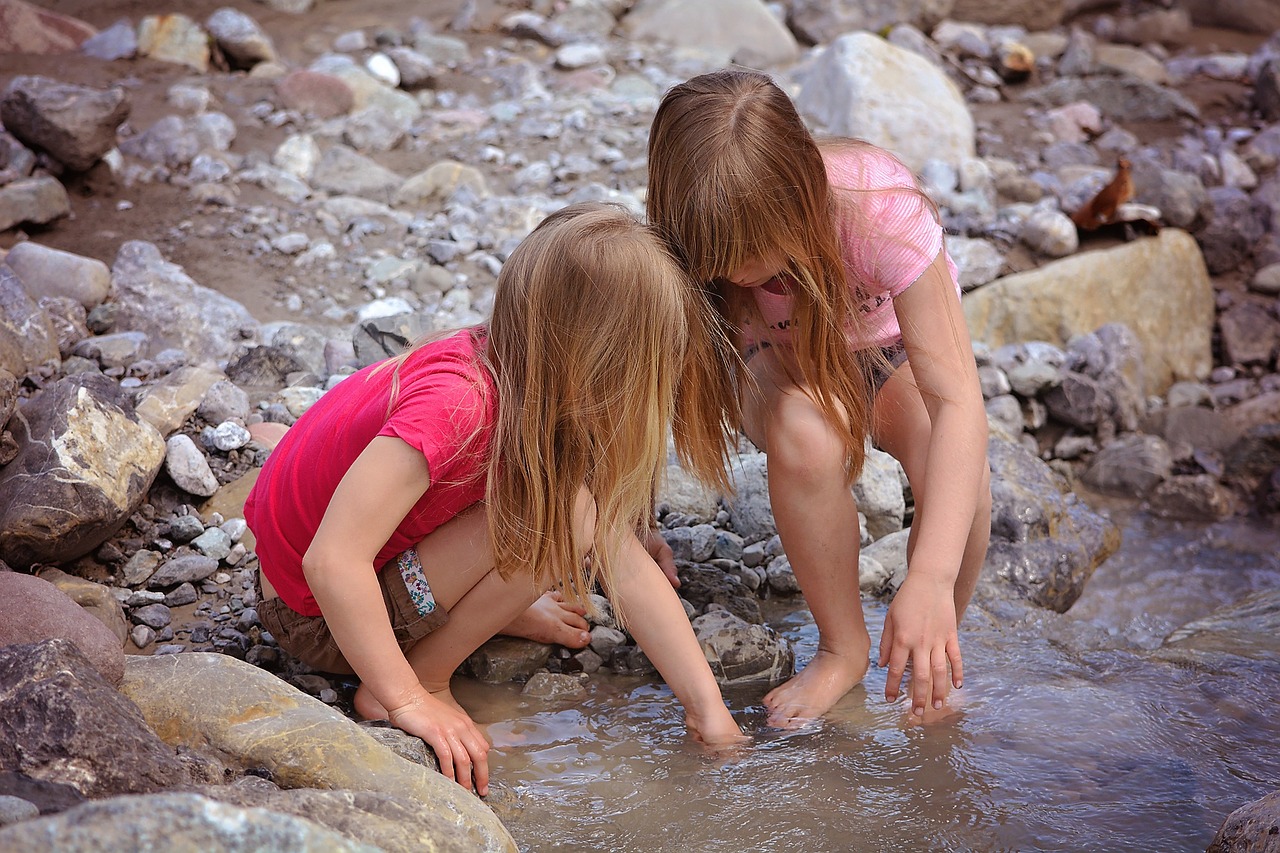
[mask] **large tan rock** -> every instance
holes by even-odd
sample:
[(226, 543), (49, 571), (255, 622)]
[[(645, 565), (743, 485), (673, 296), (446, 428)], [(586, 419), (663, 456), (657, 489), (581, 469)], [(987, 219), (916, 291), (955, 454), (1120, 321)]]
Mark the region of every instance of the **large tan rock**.
[(280, 787), (379, 792), (416, 799), (433, 820), (434, 830), (419, 848), (443, 851), (515, 851), (514, 841), (488, 806), (439, 773), (400, 757), (338, 712), (265, 671), (226, 655), (195, 652), (160, 656), (128, 656), (121, 692), (138, 705), (150, 727), (172, 746), (183, 746), (214, 755), (229, 765), (266, 768)]
[(965, 295), (964, 310), (973, 339), (995, 346), (1041, 339), (1062, 346), (1074, 335), (1092, 332), (1108, 322), (1125, 323), (1136, 335), (1143, 346), (1147, 394), (1161, 394), (1175, 381), (1205, 379), (1212, 367), (1211, 339), (1214, 323), (1213, 288), (1200, 250), (1192, 236), (1178, 229), (1164, 229), (1158, 237), (1142, 239), (1116, 248), (1086, 252), (1029, 271), (1004, 277)]

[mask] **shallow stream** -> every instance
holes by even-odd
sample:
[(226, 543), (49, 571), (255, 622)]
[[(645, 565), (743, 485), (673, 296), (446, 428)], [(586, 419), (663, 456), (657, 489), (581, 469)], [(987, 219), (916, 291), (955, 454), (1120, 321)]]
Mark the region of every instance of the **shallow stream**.
[[(680, 708), (664, 685), (645, 679), (595, 676), (582, 699), (551, 702), (522, 697), (516, 686), (456, 685), (459, 698), (490, 726), (493, 777), (507, 790), (494, 805), (523, 850), (703, 851), (1058, 850), (1083, 851), (1203, 851), (1227, 813), (1280, 787), (1280, 638), (1270, 631), (1199, 658), (1173, 660), (1153, 652), (1172, 631), (1255, 592), (1280, 588), (1280, 533), (1238, 519), (1215, 525), (1177, 525), (1136, 514), (1123, 517), (1124, 545), (1093, 577), (1080, 601), (1065, 615), (1039, 611), (1010, 625), (973, 611), (961, 628), (967, 678), (953, 718), (930, 726), (910, 725), (903, 705), (884, 702), (884, 671), (877, 668), (818, 725), (794, 733), (765, 728), (760, 689), (727, 696), (736, 718), (754, 738), (750, 747), (731, 757), (713, 757), (685, 736)], [(817, 632), (799, 600), (775, 608), (770, 623), (795, 643), (800, 664), (813, 654)], [(886, 607), (867, 601), (864, 606), (876, 649)]]

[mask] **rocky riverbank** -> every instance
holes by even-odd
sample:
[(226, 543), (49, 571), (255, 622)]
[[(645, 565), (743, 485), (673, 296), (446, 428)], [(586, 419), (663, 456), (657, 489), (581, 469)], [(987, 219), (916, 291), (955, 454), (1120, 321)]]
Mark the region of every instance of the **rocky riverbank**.
[[(733, 60), (775, 72), (816, 130), (869, 137), (902, 155), (938, 204), (960, 272), (993, 434), (994, 539), (972, 617), (1013, 622), (1030, 608), (1067, 611), (1119, 540), (1115, 527), (1076, 496), (1081, 488), (1135, 500), (1172, 519), (1207, 519), (1280, 510), (1280, 227), (1280, 19), (1264, 2), (1098, 4), (1089, 2), (951, 3), (570, 2), (427, 4), (293, 0), (198, 4), (181, 14), (156, 2), (85, 4), (68, 20), (14, 0), (0, 0), (0, 122), (0, 423), (0, 561), (0, 700), (0, 793), (0, 840), (125, 846), (160, 830), (224, 844), (204, 799), (251, 822), (259, 844), (415, 849), (423, 836), (460, 850), (513, 844), (491, 810), (444, 785), (418, 743), (346, 719), (351, 685), (289, 661), (256, 621), (253, 548), (239, 506), (274, 441), (327, 388), (426, 331), (480, 321), (506, 254), (544, 214), (574, 200), (611, 200), (642, 212), (646, 128), (663, 89), (691, 75)], [(681, 596), (723, 683), (764, 687), (792, 670), (795, 652), (763, 622), (760, 601), (797, 592), (768, 508), (763, 456), (744, 446), (734, 496), (707, 494), (671, 465), (659, 517), (681, 567)], [(578, 651), (498, 638), (467, 662), (473, 678), (524, 681), (531, 697), (571, 696), (592, 673), (652, 671), (603, 603), (590, 648)], [(864, 594), (890, 597), (903, 577), (910, 497), (896, 462), (875, 452), (856, 488), (864, 519)], [(1071, 215), (1110, 193), (1104, 216), (1080, 226)], [(62, 706), (75, 731), (31, 708)]]

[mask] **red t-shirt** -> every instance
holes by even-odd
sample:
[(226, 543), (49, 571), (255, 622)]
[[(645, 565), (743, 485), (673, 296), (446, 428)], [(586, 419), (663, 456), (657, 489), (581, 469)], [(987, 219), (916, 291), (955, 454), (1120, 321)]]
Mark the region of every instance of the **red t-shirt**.
[(244, 505), (245, 518), (254, 535), (261, 569), (286, 605), (301, 615), (322, 615), (302, 573), (302, 561), (341, 478), (375, 436), (395, 436), (424, 454), (430, 471), (430, 486), (379, 551), (374, 565), (379, 568), (484, 496), (489, 441), (496, 414), (493, 381), (478, 360), (477, 350), (484, 340), (476, 330), (464, 330), (416, 350), (400, 365), (398, 398), (388, 411), (393, 369), (368, 367), (345, 379), (321, 397), (289, 430), (269, 457)]

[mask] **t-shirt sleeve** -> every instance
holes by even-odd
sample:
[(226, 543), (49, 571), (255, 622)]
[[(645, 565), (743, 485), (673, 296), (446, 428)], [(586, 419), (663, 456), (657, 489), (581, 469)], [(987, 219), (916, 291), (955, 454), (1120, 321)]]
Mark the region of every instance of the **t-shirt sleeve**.
[(482, 442), (480, 432), (487, 422), (484, 396), (479, 385), (474, 379), (450, 370), (435, 370), (402, 384), (400, 393), (386, 422), (378, 434), (399, 438), (422, 453), (427, 461), (432, 483), (448, 480), (461, 463), (461, 455), (470, 453)]
[(906, 290), (929, 266), (943, 248), (943, 231), (929, 200), (919, 191), (912, 175), (900, 161), (886, 154), (875, 153), (867, 156), (857, 173), (856, 186), (850, 186), (849, 198), (857, 211), (841, 227), (847, 272), (865, 287), (869, 296), (886, 293), (892, 298)]

